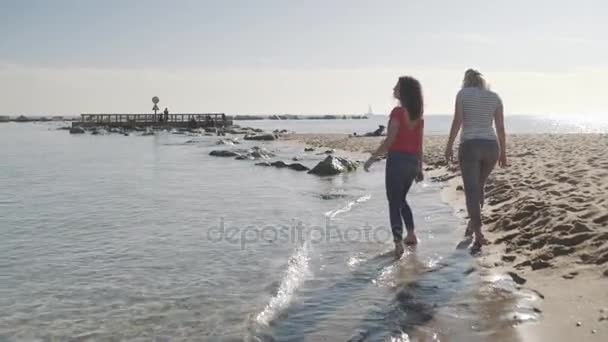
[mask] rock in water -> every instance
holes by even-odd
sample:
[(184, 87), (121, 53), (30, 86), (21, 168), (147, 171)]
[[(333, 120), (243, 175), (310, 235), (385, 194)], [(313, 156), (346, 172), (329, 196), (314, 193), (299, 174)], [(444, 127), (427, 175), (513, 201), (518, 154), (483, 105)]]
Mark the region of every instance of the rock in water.
[(267, 159), (275, 156), (274, 154), (270, 152), (266, 149), (255, 146), (255, 147), (252, 148), (250, 153), (248, 154), (255, 159)]
[(289, 168), (296, 171), (306, 171), (310, 170), (309, 168), (299, 163), (291, 163), (293, 164), (289, 164), (288, 167)]
[(209, 153), (209, 155), (219, 157), (238, 157), (241, 155), (238, 153), (233, 151), (225, 150), (214, 150)]
[(83, 128), (79, 127), (72, 127), (69, 132), (71, 133), (69, 134), (84, 134), (85, 132), (85, 130)]
[(315, 150), (315, 149), (311, 147), (307, 147), (303, 150), (306, 152), (311, 152)]
[(345, 194), (329, 193), (327, 194), (321, 194), (320, 197), (321, 199), (326, 200), (330, 200), (344, 198), (347, 196)]
[(216, 142), (216, 145), (234, 145), (234, 144), (231, 140), (227, 139), (221, 139)]
[(252, 135), (245, 135), (244, 140), (263, 141), (271, 141), (276, 140), (276, 136), (272, 134), (256, 134)]
[(288, 167), (288, 165), (282, 161), (277, 161), (272, 163), (269, 165), (279, 168), (284, 168)]
[(282, 161), (276, 161), (271, 163), (269, 162), (265, 162), (257, 163), (254, 165), (261, 166), (281, 168), (288, 168), (297, 171), (307, 171), (310, 169), (309, 168), (299, 163), (287, 164)]
[(307, 173), (323, 176), (330, 175), (335, 175), (346, 172), (352, 171), (357, 169), (358, 163), (344, 158), (328, 155), (324, 160), (320, 162), (311, 170)]

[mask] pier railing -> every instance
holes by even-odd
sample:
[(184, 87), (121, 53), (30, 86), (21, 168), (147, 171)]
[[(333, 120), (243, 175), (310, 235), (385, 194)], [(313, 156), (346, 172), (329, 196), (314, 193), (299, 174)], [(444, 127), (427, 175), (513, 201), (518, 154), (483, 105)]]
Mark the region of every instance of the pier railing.
[(170, 114), (167, 115), (161, 113), (157, 114), (81, 114), (81, 121), (84, 122), (111, 123), (133, 122), (137, 123), (142, 122), (142, 123), (149, 122), (188, 122), (193, 119), (200, 122), (210, 121), (222, 121), (226, 118), (225, 114), (221, 113), (195, 114), (190, 113)]
[(157, 114), (81, 114), (80, 121), (73, 124), (75, 126), (101, 126), (105, 125), (110, 126), (140, 126), (144, 127), (151, 126), (170, 126), (179, 127), (191, 125), (194, 121), (197, 126), (206, 127), (217, 127), (228, 126), (232, 124), (232, 120), (223, 113), (207, 113), (203, 114), (193, 113), (187, 113), (167, 114), (159, 113)]

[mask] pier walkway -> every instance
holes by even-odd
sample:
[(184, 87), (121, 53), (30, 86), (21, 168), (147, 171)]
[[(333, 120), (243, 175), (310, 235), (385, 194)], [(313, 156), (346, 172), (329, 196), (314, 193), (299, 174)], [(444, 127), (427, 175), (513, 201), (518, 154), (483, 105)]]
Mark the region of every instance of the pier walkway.
[(232, 119), (222, 113), (192, 114), (193, 113), (165, 114), (160, 113), (158, 114), (81, 114), (80, 120), (72, 123), (72, 127), (83, 127), (83, 128), (100, 126), (117, 127), (187, 127), (191, 128), (202, 127), (224, 127), (232, 125)]

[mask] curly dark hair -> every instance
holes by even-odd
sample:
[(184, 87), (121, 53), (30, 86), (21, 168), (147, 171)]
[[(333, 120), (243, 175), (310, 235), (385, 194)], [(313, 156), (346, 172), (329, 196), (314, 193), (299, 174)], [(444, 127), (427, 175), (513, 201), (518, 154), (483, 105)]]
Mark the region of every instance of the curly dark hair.
[(401, 76), (398, 81), (398, 99), (400, 102), (402, 107), (408, 110), (410, 120), (414, 121), (419, 119), (422, 117), (424, 104), (420, 82), (415, 78), (408, 76)]

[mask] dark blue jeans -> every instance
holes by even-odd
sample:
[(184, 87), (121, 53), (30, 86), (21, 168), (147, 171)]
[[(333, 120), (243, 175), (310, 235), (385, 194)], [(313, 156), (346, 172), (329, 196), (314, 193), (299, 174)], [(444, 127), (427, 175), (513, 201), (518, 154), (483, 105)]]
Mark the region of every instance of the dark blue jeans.
[(412, 211), (406, 200), (406, 197), (417, 174), (418, 160), (417, 155), (396, 151), (389, 151), (386, 164), (385, 182), (386, 186), (386, 191), (389, 204), (389, 211), (390, 221), (394, 242), (402, 241), (403, 225), (404, 222), (408, 232), (413, 232), (414, 228), (414, 221)]

